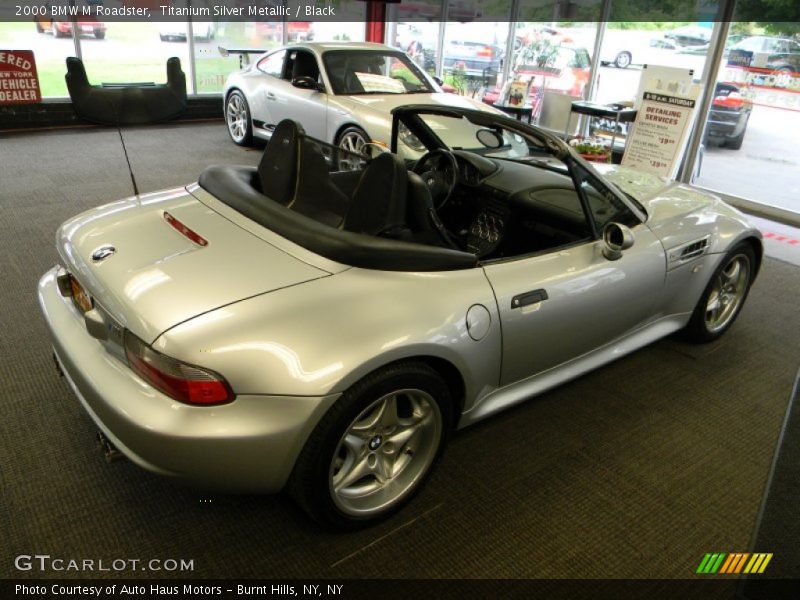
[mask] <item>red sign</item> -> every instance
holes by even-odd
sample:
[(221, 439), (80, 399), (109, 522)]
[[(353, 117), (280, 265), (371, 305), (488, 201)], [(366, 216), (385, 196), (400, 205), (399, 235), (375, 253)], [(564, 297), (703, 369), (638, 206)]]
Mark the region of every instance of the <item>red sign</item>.
[(0, 105), (15, 104), (29, 104), (41, 102), (41, 95), (33, 51), (27, 50), (0, 50)]

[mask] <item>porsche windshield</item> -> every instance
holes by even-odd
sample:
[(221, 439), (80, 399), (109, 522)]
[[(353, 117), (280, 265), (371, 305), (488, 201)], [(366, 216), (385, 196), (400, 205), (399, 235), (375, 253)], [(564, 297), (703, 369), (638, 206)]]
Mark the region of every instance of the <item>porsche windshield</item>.
[(463, 116), (458, 117), (439, 114), (427, 114), (423, 113), (418, 116), (432, 132), (449, 148), (455, 150), (465, 150), (491, 157), (518, 160), (523, 160), (534, 157), (541, 158), (548, 154), (540, 142), (534, 138), (506, 128), (499, 124), (493, 124), (490, 128), (483, 124), (474, 123)]
[(388, 94), (431, 93), (435, 91), (415, 64), (405, 54), (398, 52), (388, 52), (377, 50), (329, 50), (322, 56), (334, 94), (343, 95)]

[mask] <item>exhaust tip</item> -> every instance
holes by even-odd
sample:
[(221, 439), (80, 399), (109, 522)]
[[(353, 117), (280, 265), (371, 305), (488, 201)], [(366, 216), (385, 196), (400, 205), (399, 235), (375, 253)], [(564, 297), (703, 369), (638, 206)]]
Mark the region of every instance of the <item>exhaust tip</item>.
[(105, 460), (110, 463), (119, 460), (124, 459), (125, 457), (101, 431), (96, 431), (96, 438), (99, 444), (100, 448), (104, 455)]

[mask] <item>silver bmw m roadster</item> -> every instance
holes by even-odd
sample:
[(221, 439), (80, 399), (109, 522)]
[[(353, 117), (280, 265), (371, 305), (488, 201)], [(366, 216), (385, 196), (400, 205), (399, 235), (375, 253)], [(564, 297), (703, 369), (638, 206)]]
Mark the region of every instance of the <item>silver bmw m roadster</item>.
[(647, 174), (613, 166), (591, 167), (559, 139), (515, 120), (485, 112), (416, 104), (393, 111), (391, 152), (355, 157), (306, 135), (297, 123), (286, 119), (277, 126), (258, 167), (208, 167), (193, 185), (118, 201), (64, 222), (56, 235), (61, 262), (41, 278), (38, 299), (51, 332), (56, 360), (72, 389), (111, 446), (146, 469), (199, 486), (241, 491), (276, 492), (285, 488), (318, 521), (340, 527), (369, 523), (395, 512), (423, 485), (451, 433), (676, 331), (696, 342), (714, 341), (734, 323), (762, 261), (762, 237), (744, 216), (712, 195)]

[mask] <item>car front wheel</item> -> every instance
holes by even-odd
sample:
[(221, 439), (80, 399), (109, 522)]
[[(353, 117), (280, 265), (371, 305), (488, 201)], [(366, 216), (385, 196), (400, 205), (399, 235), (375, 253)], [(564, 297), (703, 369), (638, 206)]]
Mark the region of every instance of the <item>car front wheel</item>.
[(728, 253), (717, 268), (699, 301), (684, 332), (686, 338), (693, 342), (702, 343), (714, 341), (723, 335), (731, 326), (737, 317), (747, 297), (755, 271), (755, 254), (749, 243), (741, 243)]
[(350, 126), (343, 130), (335, 141), (335, 145), (349, 153), (340, 157), (339, 162), (339, 170), (355, 170), (363, 168), (365, 161), (358, 158), (352, 155), (365, 155), (367, 150), (366, 146), (369, 142), (368, 134), (362, 129), (356, 126)]
[(227, 98), (225, 111), (226, 121), (231, 139), (238, 145), (243, 146), (249, 146), (252, 142), (252, 123), (248, 103), (241, 91), (235, 90)]
[(323, 524), (339, 529), (353, 528), (374, 523), (389, 516), (410, 500), (420, 488), (440, 455), (449, 432), (451, 401), (449, 390), (437, 373), (423, 362), (407, 361), (390, 365), (370, 375), (349, 389), (323, 417), (310, 436), (297, 461), (287, 489), (312, 518)]
[(632, 60), (632, 56), (630, 52), (624, 51), (618, 54), (615, 59), (614, 63), (617, 68), (626, 68), (631, 65)]

